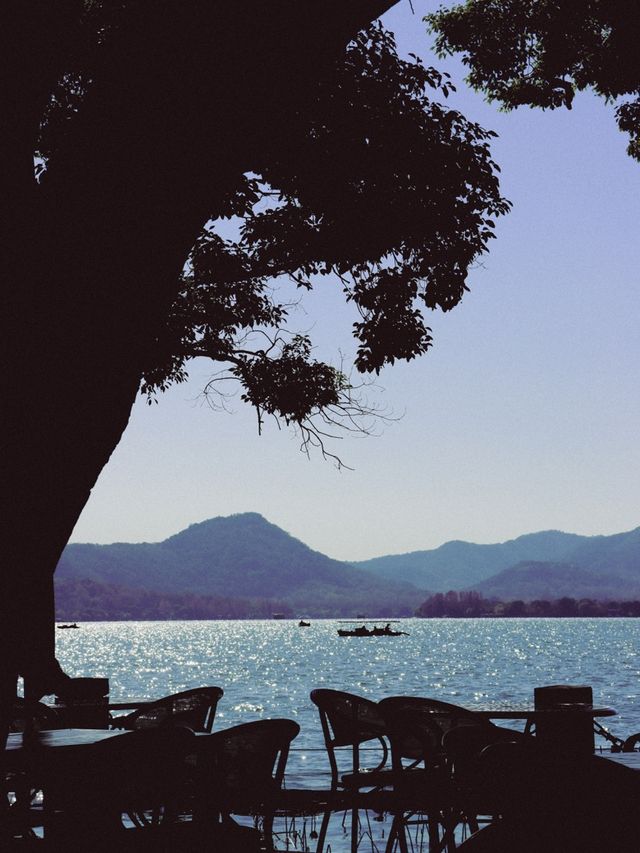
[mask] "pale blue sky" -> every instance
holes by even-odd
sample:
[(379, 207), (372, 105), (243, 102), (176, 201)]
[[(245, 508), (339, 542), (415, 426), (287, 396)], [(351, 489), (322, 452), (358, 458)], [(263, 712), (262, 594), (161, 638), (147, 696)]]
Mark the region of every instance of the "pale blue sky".
[[(626, 138), (616, 129), (612, 109), (588, 94), (577, 98), (573, 111), (546, 113), (524, 109), (504, 115), (463, 86), (459, 62), (443, 63), (431, 56), (421, 15), (436, 4), (414, 0), (415, 16), (406, 0), (384, 18), (403, 48), (421, 54), (427, 62), (450, 69), (460, 90), (453, 101), (468, 117), (500, 132), (492, 151), (502, 170), (502, 189), (515, 208), (501, 223), (490, 253), (470, 277), (471, 291), (453, 313), (430, 315), (436, 345), (424, 359), (384, 370), (378, 400), (405, 416), (373, 438), (344, 438), (333, 446), (355, 471), (339, 471), (316, 455), (308, 460), (298, 452), (298, 439), (268, 423), (262, 437), (257, 435), (255, 414), (237, 399), (233, 415), (215, 413), (198, 402), (198, 393), (213, 371), (204, 363), (194, 364), (191, 383), (173, 389), (153, 407), (139, 401), (124, 438), (103, 473), (73, 535), (74, 542), (158, 541), (194, 522), (221, 515), (255, 510), (314, 548), (344, 560), (436, 547), (451, 538), (493, 543), (535, 530), (554, 528), (583, 534), (614, 533), (640, 525), (640, 455), (637, 438), (640, 415), (638, 387), (640, 299), (640, 165), (626, 157)], [(317, 340), (319, 355), (337, 361), (339, 349), (351, 357), (356, 350), (350, 338), (351, 316), (338, 289), (327, 281), (300, 315), (299, 325)]]

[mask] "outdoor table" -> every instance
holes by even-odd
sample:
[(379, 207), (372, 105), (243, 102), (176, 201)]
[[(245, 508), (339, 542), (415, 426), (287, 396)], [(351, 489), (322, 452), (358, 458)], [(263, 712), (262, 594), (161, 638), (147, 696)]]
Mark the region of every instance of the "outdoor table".
[[(56, 755), (67, 754), (72, 751), (79, 751), (108, 739), (125, 735), (123, 730), (101, 729), (69, 728), (63, 729), (45, 730), (33, 733), (12, 733), (8, 735), (3, 759), (4, 769), (10, 771), (36, 769), (46, 761), (56, 761)], [(210, 737), (209, 733), (195, 732), (195, 738)]]
[(537, 722), (558, 719), (566, 719), (568, 715), (576, 714), (593, 718), (614, 716), (619, 713), (614, 708), (605, 706), (599, 707), (582, 704), (573, 704), (565, 703), (549, 709), (519, 708), (473, 709), (473, 713), (479, 717), (488, 720), (522, 720), (526, 721), (525, 733)]
[[(109, 702), (106, 707), (110, 715), (112, 711), (137, 711), (143, 708), (153, 705), (155, 700), (144, 699), (146, 700), (131, 700), (116, 702)], [(119, 718), (121, 719), (127, 716), (126, 714), (119, 715), (117, 714), (111, 717), (111, 723), (117, 722)]]
[(106, 729), (109, 722), (109, 715), (111, 711), (134, 711), (153, 704), (153, 700), (145, 699), (132, 699), (114, 702), (94, 700), (88, 700), (67, 704), (60, 702), (53, 703), (49, 702), (43, 703), (54, 712), (60, 724), (66, 728), (73, 729), (86, 728), (90, 730), (97, 730), (100, 726)]
[[(2, 761), (2, 769), (4, 773), (25, 774), (20, 787), (23, 794), (30, 789), (41, 789), (42, 779), (50, 768), (70, 767), (84, 760), (87, 751), (93, 746), (103, 741), (129, 735), (121, 730), (76, 728), (70, 728), (21, 733), (12, 733), (8, 735)], [(42, 816), (42, 825), (46, 836), (48, 819), (46, 787), (43, 787)], [(210, 737), (210, 734), (197, 732), (195, 738)]]
[(43, 778), (47, 776), (47, 770), (61, 761), (67, 766), (69, 762), (76, 759), (81, 762), (85, 749), (101, 741), (119, 736), (120, 732), (103, 729), (87, 729), (79, 728), (36, 731), (22, 733), (12, 733), (8, 735), (2, 760), (2, 769), (5, 774), (16, 774), (14, 783), (16, 799), (14, 814), (18, 816), (17, 826), (29, 826), (33, 815), (31, 801), (32, 791), (43, 790), (41, 819), (37, 820), (35, 825), (41, 824), (46, 836), (49, 817), (47, 806), (47, 793)]
[(106, 739), (119, 736), (123, 733), (117, 730), (99, 729), (70, 728), (64, 729), (45, 730), (31, 733), (12, 733), (8, 735), (5, 748), (4, 763), (5, 769), (12, 770), (21, 770), (39, 766), (45, 761), (51, 759), (55, 751), (63, 749), (67, 750), (87, 747)]
[(143, 707), (152, 705), (158, 700), (143, 699), (145, 700), (131, 700), (107, 703), (107, 708), (109, 711), (114, 710), (136, 710)]
[(599, 707), (589, 705), (565, 703), (550, 709), (518, 708), (473, 709), (473, 713), (482, 718), (491, 720), (496, 719), (504, 719), (525, 720), (533, 722), (538, 720), (569, 713), (578, 713), (594, 717), (605, 717), (614, 716), (619, 713), (614, 708), (605, 706)]
[[(154, 704), (158, 700), (146, 699), (131, 699), (122, 701), (101, 703), (88, 701), (83, 703), (83, 705), (95, 705), (101, 707), (105, 707), (109, 710), (135, 710), (139, 708)], [(45, 702), (46, 706), (54, 710), (58, 710), (66, 706), (55, 703)]]
[[(98, 707), (106, 707), (107, 710), (134, 710), (154, 704), (158, 700), (144, 699), (133, 699), (114, 702), (101, 703), (95, 702), (84, 702), (82, 706), (90, 706), (94, 705)], [(66, 706), (58, 704), (47, 702), (46, 706), (54, 710), (59, 710)]]
[(104, 724), (103, 728), (107, 728), (109, 721), (109, 716), (112, 711), (134, 711), (154, 704), (154, 700), (146, 699), (132, 699), (114, 702), (84, 701), (80, 703), (69, 705), (58, 703), (44, 703), (55, 712), (60, 724), (70, 729), (80, 729), (86, 721), (86, 728), (90, 730), (97, 730), (97, 726), (101, 724), (101, 716), (104, 715)]
[(542, 709), (528, 708), (504, 708), (473, 711), (476, 715), (487, 720), (526, 720), (524, 734), (532, 734), (532, 726), (536, 727), (536, 738), (538, 742), (559, 752), (579, 754), (591, 754), (594, 750), (593, 718), (614, 716), (618, 713), (614, 708), (605, 706), (599, 707), (584, 703), (558, 703), (555, 707)]

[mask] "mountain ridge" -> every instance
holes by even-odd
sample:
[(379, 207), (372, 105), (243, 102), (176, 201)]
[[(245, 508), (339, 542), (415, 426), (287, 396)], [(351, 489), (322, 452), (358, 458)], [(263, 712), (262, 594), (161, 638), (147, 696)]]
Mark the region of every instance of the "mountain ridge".
[(435, 549), (408, 552), (404, 554), (383, 556), (353, 563), (355, 566), (373, 571), (383, 577), (393, 576), (408, 581), (421, 588), (444, 592), (453, 589), (467, 588), (487, 578), (524, 560), (559, 560), (571, 553), (577, 545), (588, 537), (556, 530), (550, 530), (524, 534), (501, 543), (481, 544), (452, 539)]
[(582, 567), (569, 563), (544, 562), (540, 561), (524, 561), (475, 585), (473, 589), (489, 599), (496, 598), (504, 601), (518, 599), (526, 601), (539, 600), (549, 600), (567, 597), (603, 600), (620, 598), (622, 590), (625, 599), (640, 599), (640, 580), (631, 586), (618, 576), (607, 574), (600, 575)]
[[(429, 593), (472, 589), (503, 600), (570, 597), (610, 599), (640, 597), (640, 527), (618, 534), (586, 536), (555, 530), (528, 533), (502, 543), (480, 544), (454, 539), (434, 549), (380, 557), (354, 563), (335, 560), (311, 548), (257, 513), (242, 513), (199, 521), (157, 543), (69, 544), (62, 555), (55, 578), (59, 589), (64, 581), (90, 581), (101, 586), (93, 591), (105, 603), (111, 595), (122, 611), (144, 589), (156, 596), (200, 596), (211, 600), (201, 603), (204, 612), (227, 612), (213, 598), (232, 599), (234, 612), (264, 612), (268, 601), (279, 602), (278, 607), (311, 616), (411, 615)], [(66, 598), (90, 607), (84, 587), (67, 587)], [(193, 601), (174, 600), (173, 608), (197, 610)], [(143, 612), (164, 607), (168, 603), (156, 598)]]
[(310, 548), (257, 513), (244, 513), (210, 519), (194, 524), (158, 543), (95, 545), (74, 543), (67, 546), (58, 565), (56, 576), (57, 581), (83, 578), (99, 583), (174, 595), (188, 593), (203, 596), (224, 596), (277, 599), (310, 615), (352, 615), (363, 611), (391, 615), (408, 615), (415, 609), (418, 592), (410, 583), (384, 580), (367, 571), (330, 558)]

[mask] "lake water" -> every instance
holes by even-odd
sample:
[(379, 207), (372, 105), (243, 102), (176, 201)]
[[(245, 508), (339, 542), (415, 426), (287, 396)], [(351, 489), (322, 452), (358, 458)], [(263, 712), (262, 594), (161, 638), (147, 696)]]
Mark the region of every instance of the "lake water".
[[(57, 654), (64, 669), (73, 676), (108, 676), (112, 701), (156, 697), (197, 686), (218, 685), (225, 690), (217, 712), (214, 730), (259, 718), (284, 717), (296, 720), (302, 728), (290, 756), (287, 774), (288, 786), (326, 786), (328, 771), (317, 710), (308, 697), (314, 687), (329, 687), (361, 694), (377, 700), (389, 695), (408, 694), (437, 698), (474, 708), (532, 704), (534, 686), (559, 683), (592, 685), (594, 703), (614, 706), (620, 715), (604, 721), (613, 732), (624, 736), (640, 730), (640, 619), (597, 619), (472, 619), (403, 620), (402, 627), (410, 636), (371, 638), (339, 638), (336, 620), (313, 620), (310, 628), (301, 628), (293, 621), (84, 622), (79, 630), (57, 631)], [(334, 838), (333, 851), (343, 850)]]

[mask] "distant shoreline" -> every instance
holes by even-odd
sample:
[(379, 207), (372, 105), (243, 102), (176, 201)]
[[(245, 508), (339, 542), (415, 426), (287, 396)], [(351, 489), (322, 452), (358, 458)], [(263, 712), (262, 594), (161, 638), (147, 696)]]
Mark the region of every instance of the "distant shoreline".
[(437, 593), (428, 597), (420, 606), (415, 615), (421, 618), (488, 618), (632, 618), (640, 616), (640, 600), (623, 600), (582, 598), (578, 599), (568, 596), (552, 599), (544, 599), (538, 598), (530, 600), (516, 599), (505, 601), (495, 598), (487, 599), (475, 591), (452, 591), (445, 594)]
[[(294, 623), (298, 626), (299, 617), (288, 617), (283, 620), (274, 620), (270, 618), (258, 616), (252, 617), (190, 617), (162, 618), (112, 617), (102, 616), (98, 618), (86, 618), (76, 617), (73, 621), (77, 622), (79, 628), (84, 624), (104, 622), (120, 622), (124, 623), (135, 622), (206, 622), (249, 621), (271, 622), (278, 624)], [(590, 615), (581, 614), (565, 615), (554, 614), (542, 615), (524, 614), (519, 616), (502, 614), (454, 615), (393, 617), (397, 618), (424, 620), (460, 619), (477, 620), (531, 619), (582, 619), (605, 618), (640, 618), (640, 613), (611, 612)], [(324, 622), (344, 620), (345, 616), (341, 614), (336, 616), (309, 617), (310, 622)], [(385, 621), (385, 616), (373, 617), (380, 622)], [(56, 624), (73, 620), (57, 619)]]

